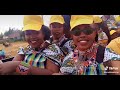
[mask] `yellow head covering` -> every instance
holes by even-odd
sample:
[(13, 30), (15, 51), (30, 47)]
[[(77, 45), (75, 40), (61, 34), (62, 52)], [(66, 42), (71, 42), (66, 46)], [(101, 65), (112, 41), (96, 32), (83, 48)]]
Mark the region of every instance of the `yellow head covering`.
[(98, 16), (94, 16), (94, 23), (101, 23), (102, 21), (102, 19)]
[(115, 53), (120, 54), (120, 37), (119, 37), (115, 39), (114, 39), (108, 44), (107, 48), (109, 48), (115, 52)]
[(30, 30), (34, 30), (38, 31), (42, 29), (41, 28), (43, 24), (43, 20), (41, 16), (37, 15), (25, 15), (24, 18), (23, 22), (24, 28), (23, 26), (23, 31)]
[(50, 19), (50, 24), (53, 23), (57, 22), (56, 23), (64, 24), (65, 22), (63, 17), (61, 16), (63, 15), (52, 15)]
[(93, 15), (73, 15), (72, 14), (70, 23), (71, 29), (71, 30), (75, 27), (82, 24), (92, 24), (93, 22)]
[(116, 16), (115, 20), (117, 21), (115, 22), (120, 22), (120, 15), (118, 16)]
[(110, 33), (110, 35), (114, 34), (116, 31), (115, 30), (111, 30)]

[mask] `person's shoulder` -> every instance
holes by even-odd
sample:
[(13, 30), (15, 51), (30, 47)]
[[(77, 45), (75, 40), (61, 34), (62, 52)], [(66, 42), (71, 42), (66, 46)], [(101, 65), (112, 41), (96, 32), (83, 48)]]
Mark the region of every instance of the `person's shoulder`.
[(105, 50), (105, 52), (109, 53), (116, 54), (111, 48), (106, 47)]
[(120, 60), (120, 54), (117, 54), (119, 53), (115, 51), (110, 48), (108, 48), (106, 47), (104, 55), (104, 62), (114, 60)]
[(63, 62), (72, 60), (73, 58), (73, 51), (71, 51), (71, 52), (67, 54), (63, 60)]
[(65, 40), (66, 42), (64, 43), (70, 43), (74, 41), (71, 39), (67, 39)]
[(31, 47), (29, 46), (25, 47), (19, 47), (18, 50), (18, 54), (25, 54), (30, 53), (31, 49)]
[(43, 55), (54, 62), (58, 65), (61, 66), (61, 62), (64, 57), (64, 56), (61, 52), (61, 51), (57, 45), (55, 44), (51, 44), (53, 45), (49, 45), (48, 47), (44, 49), (42, 53), (43, 53)]
[(74, 49), (76, 47), (73, 40), (71, 39), (70, 39), (67, 41), (66, 42), (64, 45), (64, 46), (68, 46)]
[(57, 53), (60, 53), (60, 48), (55, 44), (50, 44), (46, 49), (45, 47), (44, 51), (49, 51)]
[(58, 60), (59, 58), (61, 60), (63, 56), (64, 58), (64, 56), (61, 51), (59, 47), (55, 44), (52, 44), (50, 45), (41, 52), (47, 57), (51, 57), (50, 58)]

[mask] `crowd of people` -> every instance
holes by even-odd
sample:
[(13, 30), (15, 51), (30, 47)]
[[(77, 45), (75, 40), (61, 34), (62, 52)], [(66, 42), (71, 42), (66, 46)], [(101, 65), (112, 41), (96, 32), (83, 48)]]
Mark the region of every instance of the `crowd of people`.
[(39, 15), (25, 15), (23, 20), (23, 24), (24, 26), (22, 31), (24, 32), (26, 41), (29, 44), (28, 47), (24, 48), (21, 47), (18, 51), (18, 53), (14, 58), (13, 60), (8, 62), (2, 63), (0, 65), (0, 75), (120, 75), (120, 39), (120, 23), (120, 17), (119, 15), (113, 19), (112, 15), (103, 15), (102, 17), (95, 15), (52, 15), (50, 19), (50, 23), (48, 28), (46, 25), (45, 27), (43, 18)]

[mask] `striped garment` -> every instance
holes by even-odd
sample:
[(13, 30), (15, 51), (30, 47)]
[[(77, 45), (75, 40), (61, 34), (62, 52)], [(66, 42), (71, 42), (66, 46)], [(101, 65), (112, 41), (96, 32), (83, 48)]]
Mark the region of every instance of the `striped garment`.
[(46, 58), (40, 54), (38, 53), (34, 54), (26, 54), (25, 58), (25, 62), (30, 64), (31, 65), (36, 67), (45, 68), (44, 62), (46, 61)]
[(61, 52), (59, 48), (59, 47), (54, 44), (51, 45), (47, 47), (49, 48), (47, 48), (43, 50), (41, 50), (37, 52), (31, 49), (33, 48), (30, 47), (26, 48), (22, 48), (22, 47), (19, 49), (18, 54), (23, 55), (25, 55), (24, 62), (25, 62), (35, 67), (44, 68), (45, 68), (46, 60), (50, 59), (48, 60), (50, 60), (57, 65), (61, 66), (61, 56), (62, 58)]

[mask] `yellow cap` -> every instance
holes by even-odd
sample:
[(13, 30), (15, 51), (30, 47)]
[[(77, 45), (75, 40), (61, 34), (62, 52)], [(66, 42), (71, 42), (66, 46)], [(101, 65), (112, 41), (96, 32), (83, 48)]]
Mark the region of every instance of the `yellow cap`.
[(110, 33), (110, 35), (114, 34), (116, 31), (115, 30), (111, 30)]
[(120, 22), (120, 16), (116, 16), (115, 20), (117, 21), (115, 22)]
[(25, 15), (24, 18), (23, 22), (24, 28), (23, 26), (23, 31), (30, 30), (34, 30), (38, 31), (42, 29), (41, 28), (43, 24), (43, 20), (41, 16), (37, 15)]
[(94, 23), (101, 23), (102, 21), (102, 19), (98, 16), (94, 16)]
[(93, 22), (93, 15), (71, 15), (71, 21), (70, 22), (71, 30), (75, 27), (82, 24), (92, 24)]
[(56, 23), (64, 24), (65, 22), (63, 17), (61, 16), (63, 15), (52, 15), (50, 19), (50, 24), (53, 23), (57, 22)]
[(120, 55), (120, 37), (119, 37), (115, 39), (114, 39), (108, 44), (107, 48), (109, 48), (116, 53)]

